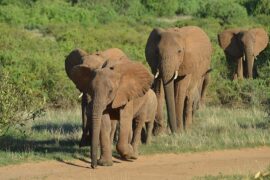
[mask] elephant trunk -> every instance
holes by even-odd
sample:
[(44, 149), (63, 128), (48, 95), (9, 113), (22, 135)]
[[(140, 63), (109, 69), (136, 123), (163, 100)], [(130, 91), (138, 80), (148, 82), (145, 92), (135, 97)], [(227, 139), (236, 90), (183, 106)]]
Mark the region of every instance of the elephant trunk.
[(91, 151), (91, 167), (94, 168), (97, 166), (97, 157), (99, 141), (101, 126), (101, 122), (102, 114), (104, 109), (103, 109), (99, 106), (99, 102), (98, 98), (94, 98), (93, 100), (92, 115), (92, 134)]
[(167, 109), (168, 119), (168, 123), (170, 127), (172, 133), (176, 133), (177, 129), (176, 116), (175, 105), (174, 82), (174, 75), (176, 66), (172, 63), (173, 61), (174, 63), (173, 58), (165, 58), (161, 60), (160, 68), (162, 75), (162, 81), (163, 81), (165, 97)]
[(173, 134), (174, 133), (175, 133), (177, 129), (175, 128), (177, 127), (176, 122), (176, 114), (175, 107), (174, 90), (174, 85), (173, 81), (172, 81), (165, 85), (164, 83), (164, 89), (166, 101), (167, 110), (169, 123), (170, 128)]
[(253, 49), (249, 47), (248, 47), (246, 48), (245, 49), (245, 54), (247, 66), (247, 77), (249, 78), (253, 78), (253, 72), (254, 58)]

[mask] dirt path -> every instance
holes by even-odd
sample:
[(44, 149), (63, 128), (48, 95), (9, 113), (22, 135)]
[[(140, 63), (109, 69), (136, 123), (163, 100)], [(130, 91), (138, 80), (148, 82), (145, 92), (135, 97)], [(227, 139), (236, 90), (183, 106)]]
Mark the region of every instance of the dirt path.
[(127, 162), (116, 159), (113, 167), (99, 167), (95, 170), (89, 169), (89, 162), (86, 162), (78, 160), (70, 162), (65, 162), (49, 161), (37, 163), (28, 163), (17, 165), (13, 165), (2, 167), (0, 169), (0, 179), (63, 179), (75, 179), (79, 180), (83, 179), (94, 180), (152, 180), (190, 179), (195, 176), (213, 175), (224, 174), (246, 174), (264, 170), (270, 163), (270, 147), (260, 147), (262, 148), (234, 150), (230, 150), (196, 153), (172, 154), (165, 154), (146, 156), (142, 156), (137, 160), (133, 162)]

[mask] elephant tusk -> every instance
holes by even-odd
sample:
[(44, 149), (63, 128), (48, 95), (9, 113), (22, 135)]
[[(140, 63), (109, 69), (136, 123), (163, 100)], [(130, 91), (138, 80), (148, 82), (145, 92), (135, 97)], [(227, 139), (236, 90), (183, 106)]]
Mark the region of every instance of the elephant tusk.
[(80, 98), (83, 96), (83, 93), (82, 93), (77, 97)]
[(175, 71), (174, 81), (176, 78), (177, 80), (178, 75), (178, 71)]
[(245, 54), (243, 54), (243, 61), (247, 60), (246, 59)]
[(254, 59), (257, 60), (257, 56), (254, 55)]
[(159, 75), (159, 71), (157, 71), (157, 73), (155, 75), (155, 80)]

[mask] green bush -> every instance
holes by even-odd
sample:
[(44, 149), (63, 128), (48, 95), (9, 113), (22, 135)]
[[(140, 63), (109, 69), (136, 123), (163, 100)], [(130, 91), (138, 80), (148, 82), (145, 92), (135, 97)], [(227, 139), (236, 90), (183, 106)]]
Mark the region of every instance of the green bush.
[(255, 10), (254, 9), (254, 14), (256, 15), (261, 14), (270, 15), (270, 1), (268, 0), (261, 0), (257, 2)]
[(4, 131), (12, 126), (24, 126), (24, 123), (28, 120), (33, 119), (37, 116), (42, 112), (39, 108), (43, 105), (39, 102), (37, 102), (30, 88), (24, 85), (28, 82), (23, 81), (18, 84), (13, 83), (8, 73), (0, 69), (1, 70), (0, 75), (0, 135), (6, 132)]
[(178, 5), (177, 14), (190, 15), (196, 15), (202, 4), (203, 0), (178, 0)]
[(223, 23), (230, 23), (230, 21), (236, 18), (243, 18), (243, 19), (247, 18), (247, 12), (245, 8), (232, 0), (209, 0), (205, 2), (204, 2), (197, 15), (200, 17), (212, 17), (220, 19), (222, 22)]
[(176, 0), (142, 0), (143, 5), (150, 11), (155, 14), (159, 16), (169, 16), (174, 15), (178, 7), (178, 1)]

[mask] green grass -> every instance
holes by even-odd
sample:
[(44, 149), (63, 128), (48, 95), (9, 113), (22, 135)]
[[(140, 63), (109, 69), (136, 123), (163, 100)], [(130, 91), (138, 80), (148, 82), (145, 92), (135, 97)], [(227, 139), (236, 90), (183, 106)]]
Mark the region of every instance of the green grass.
[[(214, 107), (208, 107), (197, 112), (194, 120), (194, 124), (191, 130), (182, 134), (174, 135), (163, 135), (153, 138), (152, 144), (147, 146), (143, 144), (140, 148), (140, 154), (144, 155), (158, 153), (171, 153), (192, 152), (247, 147), (266, 146), (270, 145), (270, 139), (269, 135), (270, 129), (270, 119), (265, 112), (257, 109), (233, 109)], [(7, 135), (0, 137), (0, 165), (4, 165), (31, 161), (51, 159), (59, 160), (76, 159), (88, 159), (89, 155), (89, 148), (84, 148), (80, 149), (78, 145), (81, 135), (81, 126), (80, 111), (78, 107), (73, 111), (48, 111), (45, 116), (30, 122), (24, 127), (19, 130), (11, 129)]]
[(154, 138), (151, 146), (142, 146), (141, 151), (143, 154), (160, 153), (172, 153), (204, 151), (208, 151), (218, 149), (227, 149), (245, 147), (250, 147), (270, 145), (270, 139), (269, 135), (270, 125), (270, 119), (265, 112), (255, 109), (250, 109), (246, 110), (242, 109), (234, 109), (215, 107), (210, 107), (197, 112), (192, 129), (182, 134), (172, 135), (164, 135)]
[(84, 148), (80, 149), (78, 146), (79, 140), (81, 136), (81, 123), (80, 114), (78, 108), (74, 111), (48, 111), (45, 117), (30, 122), (22, 129), (18, 131), (14, 128), (9, 131), (5, 136), (0, 137), (0, 165), (4, 165), (36, 160), (53, 159), (58, 160), (67, 159), (71, 159), (75, 158), (80, 159), (88, 156), (89, 152), (88, 148)]

